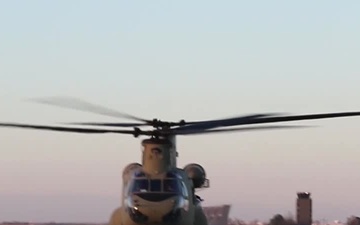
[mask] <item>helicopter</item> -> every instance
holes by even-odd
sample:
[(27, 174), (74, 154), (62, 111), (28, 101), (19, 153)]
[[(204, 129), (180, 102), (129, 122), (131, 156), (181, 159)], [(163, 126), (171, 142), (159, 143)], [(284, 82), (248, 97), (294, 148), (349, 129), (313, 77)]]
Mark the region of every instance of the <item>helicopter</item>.
[[(177, 122), (164, 121), (157, 119), (149, 120), (124, 113), (79, 99), (68, 97), (54, 97), (48, 98), (33, 99), (35, 102), (94, 113), (113, 117), (133, 120), (138, 122), (128, 123), (86, 122), (64, 123), (71, 126), (51, 126), (16, 123), (0, 123), (0, 127), (31, 129), (90, 134), (111, 133), (134, 135), (135, 139), (140, 136), (149, 136), (141, 141), (142, 151), (141, 163), (133, 162), (125, 166), (122, 172), (122, 180), (121, 203), (111, 214), (108, 225), (209, 225), (201, 204), (203, 199), (196, 194), (197, 190), (210, 187), (210, 182), (203, 166), (197, 163), (190, 163), (181, 168), (177, 166), (178, 152), (176, 146), (176, 137), (182, 135), (189, 135), (258, 130), (277, 129), (300, 128), (305, 126), (271, 126), (237, 127), (232, 126), (242, 126), (293, 121), (323, 119), (330, 118), (360, 116), (360, 112), (346, 112), (298, 115), (288, 115), (277, 113), (267, 113), (247, 115), (222, 119), (199, 121), (189, 121), (181, 120)], [(139, 128), (149, 126), (152, 130), (143, 130)], [(133, 129), (118, 129), (118, 127), (125, 127)], [(92, 128), (88, 126), (94, 126), (99, 128)]]

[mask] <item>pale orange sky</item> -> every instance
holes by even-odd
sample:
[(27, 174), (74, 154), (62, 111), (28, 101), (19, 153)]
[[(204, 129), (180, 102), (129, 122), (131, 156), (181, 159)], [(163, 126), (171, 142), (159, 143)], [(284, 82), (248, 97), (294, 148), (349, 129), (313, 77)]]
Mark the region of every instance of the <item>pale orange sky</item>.
[[(86, 113), (23, 102), (24, 98), (60, 95), (77, 97), (143, 117), (173, 120), (187, 119), (191, 120), (210, 119), (252, 113), (274, 112), (309, 113), (352, 111), (360, 110), (358, 85), (360, 80), (358, 63), (360, 34), (357, 28), (359, 2), (288, 2), (254, 4), (249, 2), (192, 2), (170, 3), (162, 1), (155, 3), (134, 3), (83, 1), (42, 2), (20, 3), (8, 2), (0, 3), (0, 26), (3, 30), (0, 40), (0, 73), (1, 121), (37, 123), (80, 121), (119, 121)], [(319, 125), (316, 128), (182, 137), (178, 139), (179, 166), (194, 162), (204, 165), (212, 187), (199, 193), (205, 200), (205, 205), (232, 203), (231, 215), (247, 220), (256, 218), (266, 220), (276, 213), (295, 212), (296, 191), (310, 191), (314, 195), (314, 219), (343, 219), (358, 212), (360, 205), (356, 198), (360, 186), (359, 175), (360, 118), (342, 118), (289, 124)], [(0, 220), (31, 220), (104, 221), (119, 203), (122, 169), (130, 162), (140, 161), (140, 140), (130, 136), (110, 135), (86, 135), (10, 129), (2, 128), (0, 132), (1, 153), (0, 162), (0, 195), (2, 199)]]

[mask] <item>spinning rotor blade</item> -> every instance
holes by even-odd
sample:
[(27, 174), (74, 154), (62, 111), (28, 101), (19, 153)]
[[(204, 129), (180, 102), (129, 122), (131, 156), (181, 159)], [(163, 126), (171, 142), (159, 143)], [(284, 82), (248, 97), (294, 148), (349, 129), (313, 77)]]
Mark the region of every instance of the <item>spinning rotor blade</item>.
[(131, 130), (109, 130), (101, 129), (81, 128), (74, 128), (66, 127), (54, 126), (34, 125), (29, 124), (11, 123), (0, 123), (0, 127), (19, 128), (31, 129), (44, 130), (57, 131), (64, 132), (85, 133), (110, 133), (129, 134), (138, 135), (142, 134), (147, 135), (151, 134), (151, 131)]
[(304, 128), (311, 127), (309, 126), (287, 126), (283, 125), (285, 126), (267, 126), (249, 127), (233, 128), (229, 128), (213, 130), (192, 130), (176, 131), (172, 132), (177, 135), (197, 135), (213, 133), (236, 132), (234, 131), (252, 131), (265, 130), (284, 129)]
[[(280, 113), (267, 113), (265, 114), (253, 114), (237, 117), (235, 117), (239, 120), (245, 120), (257, 118), (266, 117), (277, 115), (280, 115)], [(206, 125), (213, 124), (217, 124), (219, 122), (226, 120), (228, 120), (228, 118), (224, 118), (226, 119), (222, 119), (210, 120), (202, 121), (186, 122), (186, 124), (190, 124), (188, 125), (195, 124), (199, 125), (202, 124), (208, 124)]]
[(72, 125), (78, 125), (95, 126), (99, 126), (116, 127), (133, 127), (144, 126), (148, 126), (148, 124), (142, 123), (107, 123), (103, 122), (105, 123), (98, 122), (100, 123), (92, 122), (81, 122), (79, 123), (65, 123), (63, 124)]
[[(96, 126), (121, 127), (125, 127), (142, 126), (150, 125), (151, 124), (137, 123), (117, 123), (97, 122), (81, 122), (79, 123), (67, 123), (65, 124), (76, 125)], [(185, 121), (186, 126), (187, 125), (198, 124), (207, 124), (217, 122), (222, 120), (217, 119), (219, 120), (198, 121), (191, 121), (189, 122)], [(249, 115), (241, 117), (242, 119), (246, 119), (262, 117), (274, 115), (279, 115), (274, 113), (272, 114), (257, 114)], [(180, 123), (178, 122), (161, 122), (160, 120), (160, 123), (163, 123), (164, 125), (167, 123), (171, 126), (180, 126)], [(153, 122), (151, 123), (155, 123), (157, 122)]]
[(45, 104), (52, 105), (65, 108), (73, 109), (81, 111), (91, 112), (97, 114), (114, 117), (121, 118), (125, 118), (140, 121), (147, 123), (151, 122), (151, 120), (147, 120), (142, 118), (136, 117), (129, 114), (124, 113), (116, 111), (112, 109), (106, 108), (102, 106), (93, 104), (76, 98), (66, 97), (49, 97), (51, 98), (47, 98), (29, 99), (35, 102)]
[(243, 116), (231, 118), (220, 119), (203, 121), (193, 122), (193, 124), (187, 125), (183, 127), (179, 128), (175, 128), (174, 130), (195, 130), (205, 130), (210, 129), (218, 127), (218, 124), (221, 123), (227, 122), (231, 122), (234, 120), (235, 120), (239, 123), (244, 123), (257, 118), (270, 117), (270, 116), (281, 115), (280, 113), (268, 113), (264, 114), (254, 114)]
[(293, 121), (308, 120), (322, 119), (331, 118), (343, 117), (360, 116), (360, 112), (342, 112), (338, 113), (334, 113), (312, 114), (303, 115), (285, 116), (280, 116), (260, 117), (250, 118), (244, 119), (244, 117), (232, 118), (220, 120), (213, 122), (190, 125), (174, 129), (180, 131), (191, 130), (195, 131), (196, 130), (205, 130), (212, 129), (220, 127), (224, 127), (241, 125), (260, 124), (266, 123), (285, 122)]

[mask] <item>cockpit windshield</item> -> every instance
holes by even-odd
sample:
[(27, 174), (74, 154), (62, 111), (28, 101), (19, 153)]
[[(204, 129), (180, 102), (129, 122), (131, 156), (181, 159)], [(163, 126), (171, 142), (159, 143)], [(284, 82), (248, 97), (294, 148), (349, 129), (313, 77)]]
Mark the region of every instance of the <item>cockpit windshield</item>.
[(147, 193), (151, 192), (166, 193), (173, 193), (180, 194), (184, 191), (182, 189), (183, 187), (181, 183), (181, 178), (175, 175), (171, 174), (162, 179), (150, 179), (146, 177), (142, 174), (137, 174), (133, 179), (130, 184), (129, 191), (132, 193), (142, 193), (147, 192)]
[(134, 193), (153, 192), (157, 192), (176, 193), (181, 193), (182, 191), (181, 187), (182, 188), (181, 184), (179, 180), (175, 178), (154, 179), (139, 178), (135, 178), (132, 182), (132, 184), (130, 188), (130, 192)]

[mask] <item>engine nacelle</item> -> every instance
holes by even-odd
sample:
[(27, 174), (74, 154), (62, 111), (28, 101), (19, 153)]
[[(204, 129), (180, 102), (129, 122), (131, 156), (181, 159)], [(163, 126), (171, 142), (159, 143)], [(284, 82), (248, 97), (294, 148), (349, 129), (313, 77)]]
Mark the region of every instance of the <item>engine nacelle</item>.
[(200, 165), (195, 163), (193, 163), (186, 165), (184, 168), (184, 170), (188, 177), (193, 181), (194, 187), (195, 188), (196, 188), (208, 187), (208, 179), (206, 179), (206, 173), (204, 168)]
[(142, 165), (138, 163), (131, 163), (127, 165), (123, 170), (122, 177), (124, 186), (125, 185), (126, 185), (134, 173), (142, 168)]

